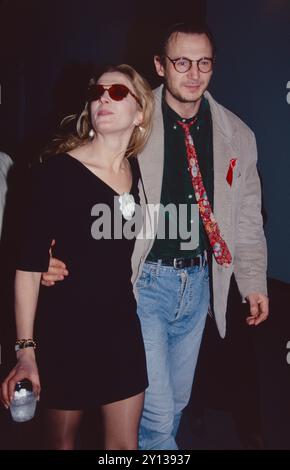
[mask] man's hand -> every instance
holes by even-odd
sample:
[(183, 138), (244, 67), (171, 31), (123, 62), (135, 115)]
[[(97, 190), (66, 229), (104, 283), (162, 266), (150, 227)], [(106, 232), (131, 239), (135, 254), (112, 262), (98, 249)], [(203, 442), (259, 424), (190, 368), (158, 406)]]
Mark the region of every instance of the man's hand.
[(52, 256), (52, 250), (56, 243), (56, 242), (53, 238), (49, 252), (50, 256), (50, 258), (49, 267), (47, 272), (42, 274), (41, 279), (41, 284), (48, 287), (53, 286), (57, 280), (58, 281), (63, 280), (65, 276), (69, 274), (68, 270), (66, 269), (66, 265), (62, 261), (57, 259)]
[(48, 287), (53, 286), (57, 280), (58, 281), (63, 280), (65, 276), (69, 274), (68, 270), (66, 269), (66, 265), (61, 261), (56, 258), (51, 257), (50, 260), (49, 264), (49, 268), (47, 272), (42, 274), (41, 280), (41, 284)]
[(269, 301), (267, 296), (263, 294), (257, 293), (252, 293), (245, 298), (248, 300), (250, 308), (250, 316), (246, 318), (247, 325), (257, 325), (264, 321), (268, 318), (269, 312)]

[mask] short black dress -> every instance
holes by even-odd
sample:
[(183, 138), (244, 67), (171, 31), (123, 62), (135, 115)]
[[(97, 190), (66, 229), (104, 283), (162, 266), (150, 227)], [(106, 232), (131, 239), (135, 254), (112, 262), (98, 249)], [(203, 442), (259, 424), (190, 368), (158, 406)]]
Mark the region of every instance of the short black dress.
[[(136, 239), (127, 239), (120, 228), (129, 223), (122, 215), (117, 193), (79, 161), (67, 154), (61, 154), (49, 158), (45, 163), (37, 165), (31, 170), (30, 188), (31, 196), (25, 218), (25, 225), (17, 268), (24, 271), (47, 272), (49, 261), (49, 249), (52, 238), (57, 241), (52, 255), (65, 262), (70, 275), (50, 288), (41, 286), (36, 316), (35, 335), (38, 346), (36, 351), (41, 383), (41, 400), (47, 407), (66, 410), (81, 409), (113, 402), (131, 397), (145, 390), (148, 385), (144, 347), (131, 281), (131, 257)], [(139, 168), (136, 158), (130, 158), (133, 180), (130, 194), (139, 202), (138, 190)], [(114, 230), (118, 218), (119, 224), (114, 239)]]

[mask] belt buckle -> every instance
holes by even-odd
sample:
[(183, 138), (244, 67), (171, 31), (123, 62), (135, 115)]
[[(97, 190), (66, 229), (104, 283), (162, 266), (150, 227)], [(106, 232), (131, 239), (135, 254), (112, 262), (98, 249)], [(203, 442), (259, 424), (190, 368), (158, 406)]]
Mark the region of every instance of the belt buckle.
[(184, 266), (184, 260), (181, 258), (174, 258), (173, 263), (174, 268), (177, 269), (182, 269)]

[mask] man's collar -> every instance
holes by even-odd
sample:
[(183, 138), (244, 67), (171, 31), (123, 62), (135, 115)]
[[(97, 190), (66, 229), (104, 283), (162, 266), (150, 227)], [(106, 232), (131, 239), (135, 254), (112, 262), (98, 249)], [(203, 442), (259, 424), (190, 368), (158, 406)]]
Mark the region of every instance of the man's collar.
[[(183, 118), (170, 107), (165, 100), (164, 95), (163, 93), (162, 106), (163, 114), (169, 119), (173, 122), (176, 122), (181, 120), (185, 123), (189, 123), (192, 119), (194, 116), (190, 118), (187, 119)], [(203, 121), (204, 114), (208, 112), (209, 108), (209, 105), (207, 100), (203, 95), (202, 97), (199, 109), (195, 117), (196, 117), (196, 121), (197, 125), (202, 119)]]

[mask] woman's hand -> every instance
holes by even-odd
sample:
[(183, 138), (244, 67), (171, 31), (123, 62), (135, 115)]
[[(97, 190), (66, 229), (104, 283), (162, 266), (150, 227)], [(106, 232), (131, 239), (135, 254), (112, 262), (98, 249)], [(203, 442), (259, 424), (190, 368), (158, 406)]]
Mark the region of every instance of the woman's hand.
[(33, 391), (38, 400), (39, 399), (40, 391), (40, 383), (37, 365), (36, 362), (34, 350), (33, 348), (25, 348), (17, 352), (17, 356), (18, 360), (16, 365), (11, 371), (4, 381), (1, 386), (1, 400), (5, 408), (9, 408), (11, 401), (13, 398), (16, 383), (24, 379), (27, 379), (31, 381), (33, 387)]

